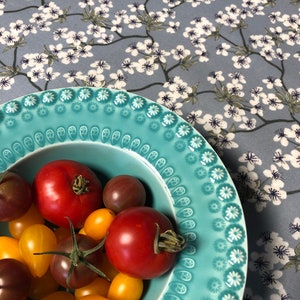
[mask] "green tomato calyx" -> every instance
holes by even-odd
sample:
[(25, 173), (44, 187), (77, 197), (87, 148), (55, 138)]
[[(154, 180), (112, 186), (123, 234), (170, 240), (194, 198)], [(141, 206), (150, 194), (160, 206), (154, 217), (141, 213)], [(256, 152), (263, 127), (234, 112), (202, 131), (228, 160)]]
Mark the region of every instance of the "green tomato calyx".
[(159, 224), (156, 223), (156, 233), (154, 243), (154, 253), (157, 254), (164, 251), (164, 252), (177, 253), (182, 251), (186, 246), (186, 239), (181, 235), (172, 230), (167, 230), (164, 232), (160, 233), (160, 228)]
[(72, 188), (73, 192), (77, 195), (81, 195), (85, 193), (89, 192), (88, 183), (89, 185), (89, 180), (85, 178), (81, 175), (77, 175), (72, 183)]

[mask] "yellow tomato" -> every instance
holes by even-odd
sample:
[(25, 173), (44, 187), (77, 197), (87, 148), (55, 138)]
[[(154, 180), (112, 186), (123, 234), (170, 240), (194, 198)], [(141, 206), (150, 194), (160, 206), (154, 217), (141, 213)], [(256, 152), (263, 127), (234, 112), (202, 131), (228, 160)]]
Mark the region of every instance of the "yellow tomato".
[(25, 214), (19, 218), (13, 220), (8, 223), (9, 229), (10, 234), (14, 237), (18, 239), (19, 239), (23, 231), (30, 226), (36, 224), (44, 224), (44, 220), (42, 216), (34, 204), (32, 204), (28, 211)]
[(118, 273), (114, 278), (111, 283), (107, 296), (109, 300), (137, 300), (141, 299), (142, 294), (143, 290), (143, 280), (138, 278), (134, 278), (126, 275), (122, 273)]
[(106, 208), (101, 208), (94, 211), (89, 215), (85, 221), (83, 229), (86, 234), (87, 235), (97, 241), (98, 241), (102, 240), (105, 236), (110, 225), (115, 217), (115, 213), (111, 210)]
[(46, 254), (37, 255), (34, 253), (42, 253), (55, 250), (57, 245), (57, 241), (56, 237), (54, 233), (51, 229), (46, 226), (42, 224), (35, 224), (25, 229), (21, 235), (19, 242), (19, 246), (20, 252), (29, 268), (31, 274), (35, 277), (42, 277), (47, 271), (51, 261), (52, 255)]
[(97, 277), (94, 281), (87, 285), (81, 288), (75, 290), (75, 295), (76, 299), (84, 296), (91, 295), (105, 296), (107, 295), (110, 284), (110, 282), (106, 280), (107, 279), (101, 277)]
[(24, 263), (25, 262), (20, 252), (19, 247), (19, 241), (16, 239), (11, 237), (5, 236), (0, 236), (0, 259), (10, 258), (15, 259), (19, 261)]
[(75, 300), (75, 297), (71, 294), (67, 292), (63, 291), (58, 291), (53, 293), (52, 293), (42, 298), (41, 300)]

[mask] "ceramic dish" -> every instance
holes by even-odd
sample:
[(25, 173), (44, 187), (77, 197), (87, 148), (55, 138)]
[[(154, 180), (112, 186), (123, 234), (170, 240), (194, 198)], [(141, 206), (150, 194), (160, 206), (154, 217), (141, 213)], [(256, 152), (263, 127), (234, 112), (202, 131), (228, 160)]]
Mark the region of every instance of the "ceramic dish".
[[(147, 186), (153, 206), (170, 216), (177, 224), (179, 231), (189, 240), (186, 249), (178, 256), (178, 260), (173, 270), (166, 275), (151, 281), (146, 289), (143, 300), (182, 300), (190, 299), (237, 300), (242, 298), (246, 278), (247, 262), (247, 238), (244, 217), (238, 195), (227, 171), (217, 155), (203, 137), (185, 121), (172, 112), (154, 102), (134, 94), (103, 88), (78, 87), (50, 90), (25, 96), (6, 103), (0, 107), (0, 171), (10, 168), (32, 180), (35, 173), (45, 162), (55, 159), (64, 158), (78, 160), (85, 163), (102, 176), (102, 180), (124, 173), (133, 175), (141, 179)], [(5, 225), (1, 224), (1, 234), (7, 233)]]

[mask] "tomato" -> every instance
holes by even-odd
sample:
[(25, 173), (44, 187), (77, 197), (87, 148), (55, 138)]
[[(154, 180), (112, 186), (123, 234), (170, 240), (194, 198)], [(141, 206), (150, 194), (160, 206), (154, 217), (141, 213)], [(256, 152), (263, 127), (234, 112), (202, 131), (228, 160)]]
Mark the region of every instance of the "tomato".
[(24, 178), (17, 174), (9, 171), (4, 172), (0, 174), (0, 221), (7, 222), (12, 220), (21, 216), (28, 210), (31, 205), (32, 201), (32, 196), (31, 189), (30, 185)]
[(52, 293), (42, 298), (41, 300), (75, 300), (75, 297), (70, 293), (63, 291), (59, 291)]
[(143, 280), (138, 278), (131, 277), (122, 273), (118, 273), (112, 281), (108, 292), (108, 299), (113, 300), (137, 300), (141, 299), (142, 294), (143, 290)]
[(110, 179), (104, 187), (103, 192), (103, 202), (106, 207), (112, 210), (117, 213), (121, 211), (126, 208), (134, 206), (141, 206), (145, 205), (146, 199), (146, 192), (144, 187), (142, 183), (136, 178), (132, 176), (128, 175), (119, 175)]
[(75, 299), (77, 300), (111, 300), (103, 296), (97, 295), (86, 295), (88, 296), (85, 296), (81, 297)]
[(77, 289), (76, 289), (74, 294), (76, 299), (84, 296), (91, 295), (106, 296), (108, 292), (110, 284), (110, 282), (104, 278), (102, 277), (98, 277), (89, 284), (81, 288)]
[(13, 259), (0, 259), (0, 300), (25, 300), (29, 289), (31, 278), (30, 273), (26, 265), (17, 260)]
[(105, 244), (105, 248), (108, 259), (117, 270), (130, 276), (145, 279), (149, 279), (160, 276), (169, 270), (174, 264), (177, 252), (182, 250), (185, 244), (184, 238), (175, 234), (172, 224), (166, 216), (158, 211), (150, 207), (132, 207), (121, 212), (116, 216), (109, 229)]
[(0, 236), (0, 259), (10, 258), (15, 259), (21, 262), (24, 262), (24, 260), (20, 252), (19, 247), (19, 242), (17, 239), (10, 237), (4, 236)]
[(84, 227), (82, 227), (78, 232), (79, 234), (86, 235), (86, 233), (84, 229)]
[(32, 204), (25, 214), (24, 214), (19, 218), (13, 220), (8, 223), (9, 229), (10, 234), (14, 237), (18, 239), (19, 239), (23, 231), (30, 226), (36, 224), (44, 224), (44, 220), (40, 213), (34, 204)]
[(43, 276), (39, 278), (37, 277), (32, 279), (30, 287), (28, 294), (28, 297), (32, 300), (39, 300), (43, 297), (51, 293), (53, 293), (57, 291), (59, 287), (59, 285), (54, 279), (49, 269)]
[(110, 225), (115, 217), (115, 213), (111, 210), (107, 208), (101, 208), (94, 211), (89, 215), (85, 221), (83, 229), (84, 229), (85, 234), (97, 241), (98, 241), (104, 238)]
[(59, 242), (64, 239), (70, 236), (71, 235), (70, 228), (60, 227), (59, 227), (55, 229), (54, 232), (56, 236), (58, 242)]
[(69, 237), (59, 242), (58, 246), (55, 252), (69, 254), (69, 255), (54, 254), (50, 264), (50, 269), (53, 276), (58, 283), (63, 287), (77, 289), (75, 288), (80, 288), (92, 282), (97, 277), (97, 273), (89, 268), (87, 264), (91, 265), (99, 269), (101, 267), (99, 264), (99, 257), (101, 253), (101, 249), (94, 251), (90, 254), (86, 256), (87, 251), (97, 246), (97, 243), (92, 239), (86, 235), (76, 234), (73, 241), (73, 237)]
[(21, 235), (19, 242), (19, 248), (22, 256), (29, 267), (31, 274), (35, 277), (42, 277), (46, 273), (50, 263), (52, 256), (47, 254), (39, 255), (35, 253), (42, 253), (52, 251), (56, 248), (57, 242), (56, 237), (54, 233), (51, 229), (46, 226), (42, 224), (35, 224), (25, 229)]
[(111, 263), (108, 258), (104, 250), (103, 250), (100, 256), (100, 261), (101, 271), (111, 280), (116, 276), (118, 272)]
[(75, 161), (69, 160), (55, 160), (44, 165), (37, 173), (34, 179), (33, 186), (34, 199), (38, 208), (45, 219), (58, 226), (65, 227), (70, 226), (66, 217), (70, 219), (74, 227), (78, 228), (82, 227), (87, 216), (93, 211), (102, 205), (102, 187), (101, 183), (93, 171), (85, 165)]

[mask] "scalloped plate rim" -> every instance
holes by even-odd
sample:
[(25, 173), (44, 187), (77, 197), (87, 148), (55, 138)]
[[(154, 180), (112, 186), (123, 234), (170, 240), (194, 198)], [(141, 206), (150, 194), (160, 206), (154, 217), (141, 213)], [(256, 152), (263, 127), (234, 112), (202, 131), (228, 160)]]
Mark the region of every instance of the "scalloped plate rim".
[[(206, 286), (209, 291), (209, 295), (217, 296), (221, 300), (227, 290), (232, 297), (242, 297), (247, 274), (247, 258), (248, 254), (247, 243), (247, 231), (241, 203), (234, 185), (223, 163), (216, 153), (201, 134), (182, 118), (166, 108), (145, 97), (121, 90), (115, 90), (107, 88), (77, 87), (67, 87), (37, 92), (22, 96), (0, 105), (0, 139), (2, 134), (1, 127), (4, 132), (12, 132), (18, 122), (30, 124), (34, 123), (34, 118), (46, 119), (49, 113), (53, 114), (58, 117), (73, 105), (73, 114), (79, 115), (83, 109), (86, 115), (97, 114), (108, 117), (114, 115), (117, 111), (121, 114), (116, 118), (133, 123), (132, 114), (136, 117), (134, 122), (148, 125), (147, 133), (164, 131), (165, 141), (168, 147), (175, 138), (179, 140), (172, 146), (176, 148), (173, 153), (186, 153), (184, 165), (195, 167), (195, 160), (204, 149), (209, 150), (215, 155), (215, 159), (209, 167), (209, 159), (203, 168), (199, 163), (197, 178), (213, 179), (213, 183), (206, 182), (206, 186), (202, 185), (202, 192), (208, 195), (217, 193), (215, 189), (219, 189), (218, 198), (221, 198), (220, 186), (226, 188), (230, 187), (235, 194), (228, 200), (225, 195), (221, 200), (210, 201), (211, 212), (217, 216), (212, 222), (215, 232), (227, 232), (227, 240), (223, 241), (223, 246), (234, 248), (230, 254), (226, 253), (227, 263), (222, 260), (224, 254), (221, 245), (216, 246), (218, 239), (214, 243), (215, 247), (220, 253), (214, 260), (213, 272), (220, 275), (210, 278)], [(68, 126), (70, 132), (59, 133), (60, 124), (56, 124), (58, 130), (49, 131), (49, 138), (45, 132), (36, 131), (44, 141), (30, 137), (35, 143), (32, 149), (23, 140), (4, 147), (0, 147), (0, 159), (9, 167), (24, 157), (34, 154), (36, 150), (43, 150), (55, 145), (62, 145), (64, 141), (72, 143), (74, 142), (85, 143), (88, 138), (86, 130), (89, 131), (91, 141), (101, 144), (107, 143), (119, 149), (126, 149), (125, 141), (134, 142), (128, 135), (117, 130), (110, 133), (102, 131), (96, 125), (92, 128), (86, 128), (81, 124), (76, 124), (77, 119), (74, 126), (79, 126), (73, 141), (72, 129), (73, 123)], [(165, 287), (166, 293), (161, 299), (168, 300), (175, 299), (182, 300), (181, 296), (189, 295), (188, 282), (194, 278), (191, 267), (179, 263), (178, 274), (170, 273), (170, 283)], [(145, 156), (150, 161), (150, 154), (155, 156), (157, 151), (150, 146), (150, 150), (144, 154), (138, 145), (132, 150), (141, 156)], [(237, 236), (232, 235), (233, 229), (243, 231), (243, 242), (238, 241)], [(156, 168), (161, 173), (159, 162), (163, 165), (164, 157), (154, 158)], [(229, 209), (232, 202), (232, 213), (224, 218), (225, 208)], [(172, 176), (165, 179), (174, 181), (175, 188), (171, 189), (173, 193), (176, 187), (176, 176)], [(234, 221), (233, 212), (238, 213), (239, 219)], [(74, 92), (73, 96), (68, 100), (68, 92)], [(243, 255), (243, 262), (239, 261), (238, 254)], [(99, 135), (93, 138), (92, 129)], [(222, 181), (219, 176), (225, 176), (226, 180)], [(120, 141), (121, 136), (124, 140), (124, 146)], [(228, 268), (228, 261), (234, 265)], [(54, 143), (50, 139), (54, 133)], [(111, 134), (116, 134), (115, 141)], [(106, 142), (105, 135), (109, 134)], [(107, 91), (108, 98), (104, 98)], [(222, 263), (227, 266), (222, 268)], [(222, 206), (222, 213), (219, 211)], [(103, 110), (99, 110), (100, 105)], [(213, 192), (208, 190), (213, 188)], [(183, 216), (181, 220), (186, 220)], [(201, 140), (204, 144), (200, 145)], [(196, 207), (187, 207), (193, 209)], [(84, 110), (88, 107), (88, 111)], [(184, 213), (188, 213), (187, 209)]]

